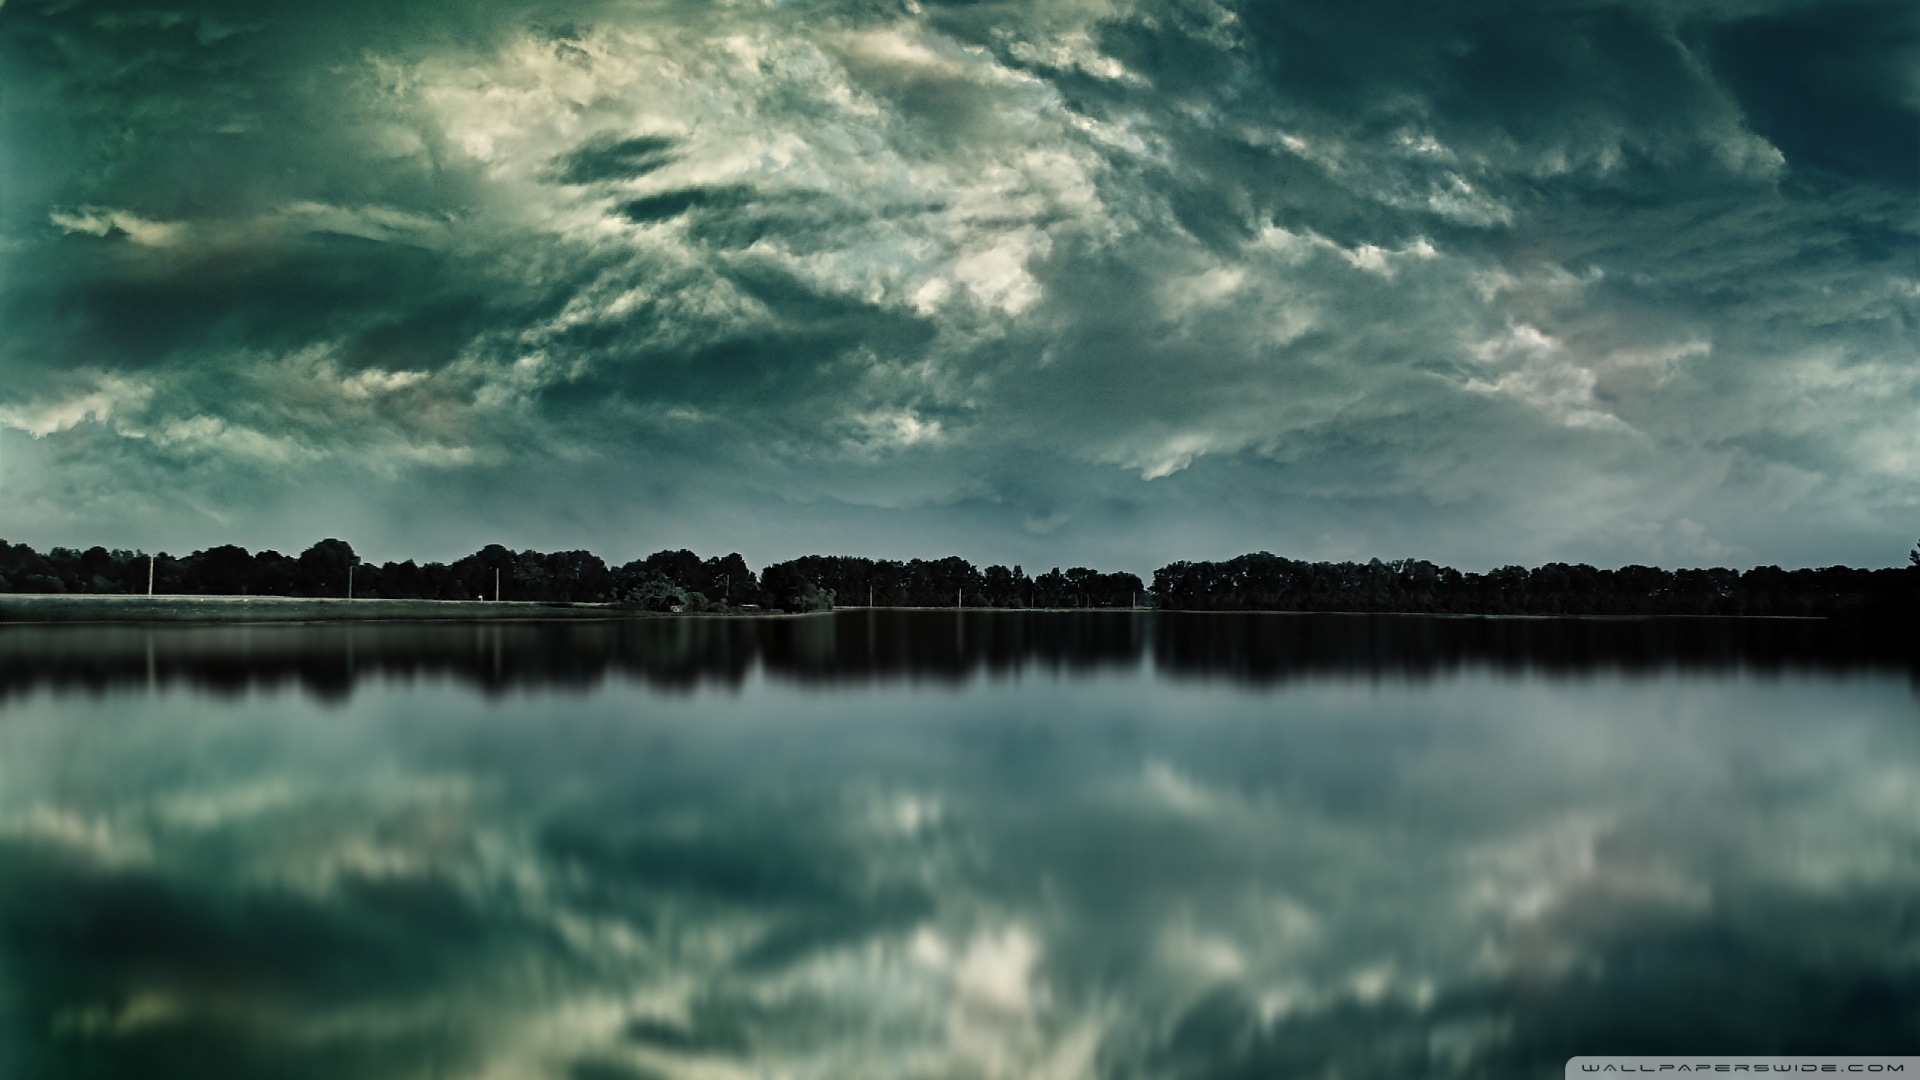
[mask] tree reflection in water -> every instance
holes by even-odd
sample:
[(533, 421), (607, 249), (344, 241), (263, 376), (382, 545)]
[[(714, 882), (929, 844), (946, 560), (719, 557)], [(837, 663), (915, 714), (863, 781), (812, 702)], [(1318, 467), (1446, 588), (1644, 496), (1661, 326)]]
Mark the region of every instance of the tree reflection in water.
[(658, 689), (741, 684), (753, 671), (810, 685), (903, 679), (939, 683), (1036, 671), (1082, 673), (1147, 665), (1166, 675), (1265, 685), (1313, 675), (1429, 677), (1476, 667), (1570, 675), (1604, 672), (1815, 670), (1833, 672), (1914, 669), (1913, 640), (1842, 622), (1813, 619), (1628, 618), (1485, 618), (1410, 615), (866, 610), (804, 617), (696, 617), (549, 623), (252, 625), (248, 626), (0, 625), (0, 699), (42, 687), (94, 690), (180, 683), (217, 695), (295, 684), (319, 699), (342, 700), (360, 679), (449, 677), (491, 692), (514, 687), (590, 690), (611, 678), (638, 679)]

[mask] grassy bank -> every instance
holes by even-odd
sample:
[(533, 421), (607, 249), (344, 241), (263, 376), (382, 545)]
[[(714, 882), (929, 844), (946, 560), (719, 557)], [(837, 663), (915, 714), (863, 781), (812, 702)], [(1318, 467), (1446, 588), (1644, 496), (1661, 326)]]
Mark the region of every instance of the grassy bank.
[(267, 596), (137, 596), (85, 594), (0, 594), (0, 623), (45, 622), (302, 622), (321, 621), (599, 619), (624, 617), (629, 614), (609, 605), (395, 599), (302, 598)]

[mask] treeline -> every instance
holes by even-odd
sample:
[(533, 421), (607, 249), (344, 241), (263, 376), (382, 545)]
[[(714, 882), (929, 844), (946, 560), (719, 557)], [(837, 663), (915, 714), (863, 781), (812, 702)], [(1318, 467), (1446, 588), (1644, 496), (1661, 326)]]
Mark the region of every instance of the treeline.
[(1147, 593), (1137, 575), (1076, 568), (1029, 577), (1020, 567), (991, 566), (982, 571), (960, 558), (900, 561), (814, 556), (772, 565), (756, 576), (739, 554), (704, 559), (689, 550), (665, 551), (615, 567), (587, 551), (515, 552), (495, 544), (451, 563), (361, 563), (348, 543), (328, 538), (296, 556), (224, 545), (178, 557), (96, 547), (82, 551), (57, 546), (44, 555), (25, 545), (0, 542), (0, 592), (130, 594), (153, 592), (166, 595), (253, 595), (335, 597), (371, 598), (614, 603), (647, 610), (718, 611), (764, 608), (803, 613), (857, 604), (902, 607), (1115, 608), (1148, 603)]
[(224, 545), (177, 557), (95, 547), (84, 551), (56, 547), (42, 555), (28, 546), (0, 541), (0, 592), (142, 594), (150, 591), (165, 595), (259, 595), (305, 597), (346, 597), (370, 598), (568, 602), (627, 602), (661, 607), (733, 603), (750, 603), (759, 599), (755, 577), (738, 554), (704, 560), (690, 551), (666, 551), (614, 568), (589, 551), (516, 552), (494, 544), (452, 563), (362, 562), (347, 542), (327, 538), (296, 556)]
[(762, 578), (776, 593), (809, 585), (842, 606), (1045, 608), (1123, 608), (1149, 605), (1150, 598), (1140, 577), (1129, 573), (1104, 573), (1088, 568), (1054, 569), (1032, 578), (1019, 566), (991, 565), (982, 570), (956, 556), (930, 561), (914, 559), (903, 562), (855, 557), (809, 556), (768, 567)]
[(1532, 569), (1511, 565), (1484, 574), (1465, 572), (1420, 560), (1311, 563), (1258, 552), (1222, 562), (1176, 562), (1156, 571), (1152, 588), (1159, 608), (1199, 611), (1268, 610), (1335, 612), (1405, 612), (1539, 615), (1768, 615), (1819, 616), (1849, 613), (1911, 613), (1920, 581), (1920, 558), (1909, 568), (1858, 569), (1841, 566), (1792, 570), (1767, 565), (1742, 572), (1724, 568), (1670, 570), (1634, 565), (1610, 571), (1583, 564), (1549, 563)]
[(704, 559), (689, 550), (664, 551), (614, 567), (587, 551), (515, 552), (495, 544), (450, 563), (361, 563), (348, 543), (328, 538), (296, 556), (224, 545), (178, 557), (100, 548), (36, 550), (0, 540), (0, 592), (134, 594), (152, 592), (174, 595), (268, 595), (377, 598), (611, 603), (648, 610), (721, 611), (761, 608), (797, 612), (842, 606), (1094, 609), (1144, 607), (1196, 611), (1406, 612), (1551, 615), (1823, 615), (1850, 613), (1913, 614), (1920, 580), (1920, 549), (1899, 569), (1665, 569), (1632, 565), (1614, 570), (1562, 563), (1467, 573), (1425, 561), (1305, 562), (1261, 552), (1221, 562), (1175, 562), (1157, 570), (1149, 588), (1137, 576), (1078, 567), (1028, 576), (1020, 566), (978, 568), (961, 558), (898, 561), (811, 555), (753, 571), (739, 554)]

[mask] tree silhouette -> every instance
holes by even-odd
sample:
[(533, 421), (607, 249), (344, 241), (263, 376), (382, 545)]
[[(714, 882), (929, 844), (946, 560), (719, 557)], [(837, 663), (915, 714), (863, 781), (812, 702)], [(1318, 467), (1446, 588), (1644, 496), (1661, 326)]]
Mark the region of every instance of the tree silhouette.
[[(791, 611), (828, 610), (837, 602), (885, 607), (1129, 609), (1139, 603), (1165, 610), (1644, 616), (1661, 615), (1843, 616), (1869, 618), (1920, 629), (1920, 542), (1909, 555), (1910, 566), (1872, 569), (1838, 566), (1785, 570), (1779, 567), (1666, 569), (1635, 565), (1612, 569), (1565, 563), (1466, 572), (1417, 559), (1309, 562), (1259, 551), (1220, 562), (1174, 562), (1157, 570), (1149, 587), (1131, 573), (1105, 573), (1082, 565), (1028, 577), (1020, 566), (989, 565), (984, 572), (958, 556), (905, 562), (852, 556), (804, 556), (754, 573), (739, 554), (704, 559), (690, 550), (665, 551), (614, 568), (587, 551), (514, 552), (496, 543), (451, 563), (362, 563), (345, 541), (327, 538), (295, 557), (223, 544), (178, 557), (156, 552), (150, 565), (157, 594), (343, 597), (350, 567), (356, 597), (464, 600), (502, 598), (551, 603), (619, 603), (631, 607), (705, 612), (770, 607)], [(147, 592), (148, 556), (143, 552), (55, 547), (44, 553), (0, 540), (0, 593), (135, 594)]]
[[(349, 544), (336, 538), (328, 538), (317, 542), (299, 556), (297, 562), (301, 578), (301, 591), (310, 596), (341, 596), (346, 592), (349, 569), (360, 561)], [(216, 548), (204, 553), (208, 557), (220, 550)]]

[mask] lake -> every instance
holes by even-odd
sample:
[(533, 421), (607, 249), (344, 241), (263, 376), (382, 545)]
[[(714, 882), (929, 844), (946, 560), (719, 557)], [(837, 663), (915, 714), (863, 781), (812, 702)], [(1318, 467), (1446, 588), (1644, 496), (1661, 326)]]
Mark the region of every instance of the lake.
[(512, 625), (0, 626), (0, 1076), (170, 1078), (1009, 1078), (1554, 1077), (1573, 1053), (1912, 1053), (1920, 1043), (1920, 698), (1910, 653), (1815, 622), (847, 611), (819, 617)]

